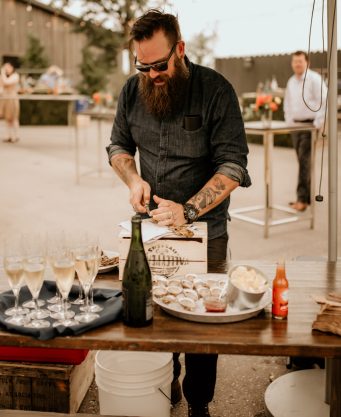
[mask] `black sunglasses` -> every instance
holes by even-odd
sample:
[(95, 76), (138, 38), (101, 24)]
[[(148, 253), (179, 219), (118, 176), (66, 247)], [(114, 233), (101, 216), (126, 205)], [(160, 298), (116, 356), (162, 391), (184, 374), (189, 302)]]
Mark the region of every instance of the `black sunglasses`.
[(146, 65), (140, 64), (136, 64), (137, 62), (137, 57), (135, 57), (135, 67), (138, 71), (143, 72), (148, 72), (152, 69), (157, 72), (162, 72), (167, 70), (168, 68), (168, 63), (175, 50), (176, 46), (178, 42), (176, 42), (173, 46), (166, 60), (162, 61), (152, 64), (144, 64)]

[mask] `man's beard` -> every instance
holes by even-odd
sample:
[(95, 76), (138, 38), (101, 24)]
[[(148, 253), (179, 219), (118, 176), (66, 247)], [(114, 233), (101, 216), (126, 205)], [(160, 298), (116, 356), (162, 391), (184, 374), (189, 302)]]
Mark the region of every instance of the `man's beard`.
[[(161, 73), (156, 78), (152, 79), (147, 75), (139, 74), (139, 91), (144, 102), (149, 112), (160, 119), (164, 118), (166, 116), (172, 117), (178, 112), (182, 104), (185, 90), (189, 76), (189, 71), (184, 62), (180, 58), (176, 57), (174, 63), (175, 69), (172, 77)], [(164, 85), (154, 85), (155, 80), (158, 82), (163, 81)]]

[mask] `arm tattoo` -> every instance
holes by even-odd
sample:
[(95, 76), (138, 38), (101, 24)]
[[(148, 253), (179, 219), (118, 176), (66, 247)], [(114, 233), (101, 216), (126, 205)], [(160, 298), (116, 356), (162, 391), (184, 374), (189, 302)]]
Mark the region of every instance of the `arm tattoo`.
[(127, 184), (128, 183), (131, 176), (132, 175), (137, 173), (135, 161), (133, 157), (126, 155), (124, 156), (119, 156), (115, 158), (115, 156), (112, 160), (112, 166), (121, 179)]
[(212, 204), (216, 201), (217, 197), (221, 195), (226, 189), (226, 187), (222, 181), (219, 177), (213, 177), (213, 185), (207, 185), (201, 190), (193, 197), (188, 201), (193, 204), (200, 209), (203, 209)]

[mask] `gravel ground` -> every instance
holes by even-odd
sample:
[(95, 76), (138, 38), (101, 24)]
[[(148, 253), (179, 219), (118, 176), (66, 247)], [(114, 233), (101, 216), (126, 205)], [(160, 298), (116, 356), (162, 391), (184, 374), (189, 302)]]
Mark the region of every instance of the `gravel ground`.
[[(279, 357), (258, 357), (227, 355), (220, 355), (218, 365), (218, 374), (214, 400), (210, 405), (210, 412), (212, 417), (266, 417), (264, 410), (264, 393), (268, 385), (277, 377), (287, 372), (285, 365), (285, 358)], [(80, 408), (79, 413), (99, 414), (98, 392), (97, 387), (95, 382), (93, 382)], [(187, 417), (187, 404), (184, 399), (171, 410), (171, 417)]]

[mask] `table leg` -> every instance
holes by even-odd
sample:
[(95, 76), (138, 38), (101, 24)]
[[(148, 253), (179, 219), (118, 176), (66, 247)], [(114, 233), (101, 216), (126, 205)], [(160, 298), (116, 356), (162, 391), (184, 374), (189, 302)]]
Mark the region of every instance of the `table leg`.
[(98, 154), (98, 175), (101, 176), (102, 172), (102, 120), (99, 118), (98, 117), (97, 123), (98, 133), (97, 131), (98, 138), (97, 136)]
[(329, 370), (331, 374), (330, 399), (330, 417), (341, 417), (341, 358), (331, 358), (330, 361), (330, 365)]
[(80, 176), (79, 159), (79, 130), (78, 125), (76, 120), (74, 128), (75, 136), (75, 162), (76, 180), (76, 184), (79, 184), (80, 180)]
[(315, 218), (315, 192), (316, 194), (315, 185), (315, 161), (316, 157), (317, 135), (317, 131), (315, 130), (311, 132), (311, 202), (310, 206), (311, 210), (311, 217), (310, 228), (314, 230)]
[(273, 145), (273, 135), (265, 131), (263, 136), (264, 154), (264, 167), (265, 193), (264, 216), (264, 238), (267, 238), (269, 235), (269, 220), (271, 216), (272, 193), (271, 186), (272, 167), (271, 162), (271, 153)]

